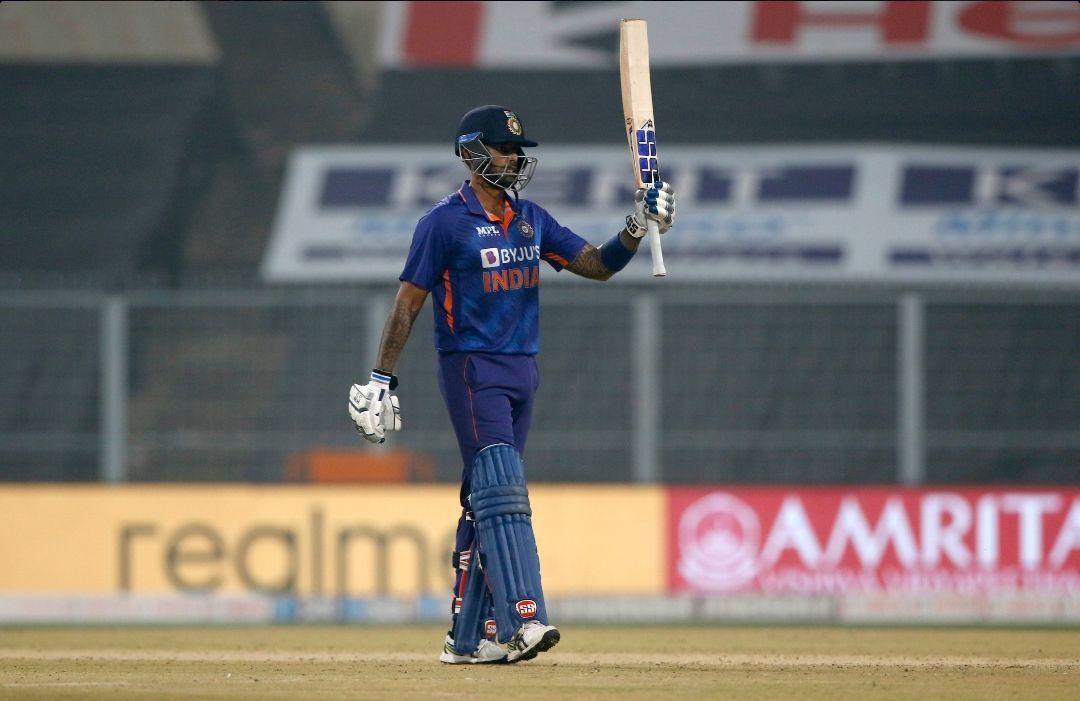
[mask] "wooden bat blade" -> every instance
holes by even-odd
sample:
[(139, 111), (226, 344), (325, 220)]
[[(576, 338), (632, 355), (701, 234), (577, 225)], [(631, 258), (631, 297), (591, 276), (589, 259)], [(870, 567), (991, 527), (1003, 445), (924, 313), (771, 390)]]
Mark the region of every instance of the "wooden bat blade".
[[(620, 23), (620, 76), (625, 127), (637, 188), (648, 188), (660, 180), (656, 145), (647, 30), (647, 22), (642, 19), (623, 19)], [(653, 265), (653, 275), (658, 277), (666, 275), (658, 229), (656, 222), (648, 220), (648, 237)]]
[[(647, 21), (640, 19), (623, 19), (620, 24), (620, 72), (624, 118), (627, 120), (627, 130), (628, 138), (632, 135), (631, 131), (648, 122), (651, 128), (654, 117), (653, 110), (647, 29)], [(636, 142), (630, 145), (636, 149)]]

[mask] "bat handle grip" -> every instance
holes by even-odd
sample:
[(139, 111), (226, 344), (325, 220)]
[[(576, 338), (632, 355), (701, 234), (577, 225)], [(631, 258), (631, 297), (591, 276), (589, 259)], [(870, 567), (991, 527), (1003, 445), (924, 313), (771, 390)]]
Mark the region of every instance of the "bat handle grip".
[(659, 277), (666, 276), (666, 269), (664, 264), (659, 231), (657, 222), (647, 218), (647, 235), (649, 243), (652, 262), (652, 272), (654, 277)]

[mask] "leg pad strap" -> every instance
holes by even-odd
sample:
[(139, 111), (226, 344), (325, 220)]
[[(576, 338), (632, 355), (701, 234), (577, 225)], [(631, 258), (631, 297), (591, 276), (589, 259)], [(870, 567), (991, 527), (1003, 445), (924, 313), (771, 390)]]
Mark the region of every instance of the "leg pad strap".
[(460, 654), (471, 654), (476, 650), (485, 632), (485, 622), (491, 614), (491, 596), (484, 579), (480, 564), (479, 554), (475, 545), (473, 550), (455, 554), (454, 559), (455, 569), (463, 569), (461, 585), (455, 599), (455, 608), (451, 636), (454, 642), (454, 649)]
[[(472, 494), (475, 519), (479, 521), (500, 515), (523, 514), (531, 517), (531, 506), (529, 501), (527, 488), (523, 485), (494, 486), (481, 489), (475, 489)], [(474, 505), (478, 502), (484, 505), (479, 509)]]

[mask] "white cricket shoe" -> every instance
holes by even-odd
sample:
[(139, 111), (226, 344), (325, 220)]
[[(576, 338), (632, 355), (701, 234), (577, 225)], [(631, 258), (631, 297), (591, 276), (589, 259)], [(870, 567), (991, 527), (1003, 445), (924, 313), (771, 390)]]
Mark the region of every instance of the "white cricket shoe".
[(507, 645), (507, 662), (513, 663), (534, 658), (541, 652), (547, 651), (560, 641), (560, 633), (554, 626), (546, 625), (538, 621), (528, 621), (516, 632)]
[(444, 643), (444, 649), (439, 658), (442, 663), (449, 664), (492, 664), (505, 663), (507, 659), (507, 653), (505, 649), (491, 641), (486, 639), (481, 640), (475, 652), (471, 654), (461, 654), (453, 647), (453, 639), (447, 634)]

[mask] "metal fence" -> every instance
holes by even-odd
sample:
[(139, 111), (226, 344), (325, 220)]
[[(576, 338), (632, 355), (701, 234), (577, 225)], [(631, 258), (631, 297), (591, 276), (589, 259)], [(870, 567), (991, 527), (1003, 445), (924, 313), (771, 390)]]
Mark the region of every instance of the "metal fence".
[[(1074, 292), (846, 287), (623, 286), (570, 283), (545, 286), (542, 307), (541, 386), (525, 458), (532, 481), (712, 483), (815, 483), (1074, 482), (1080, 471), (1080, 295)], [(405, 430), (380, 449), (356, 437), (345, 410), (348, 387), (368, 374), (394, 287), (352, 287), (0, 292), (0, 480), (219, 481), (272, 482), (290, 478), (289, 467), (318, 450), (377, 455), (379, 450), (407, 451), (433, 467), (431, 479), (455, 481), (462, 464), (436, 383), (430, 306), (423, 311), (398, 367)]]

